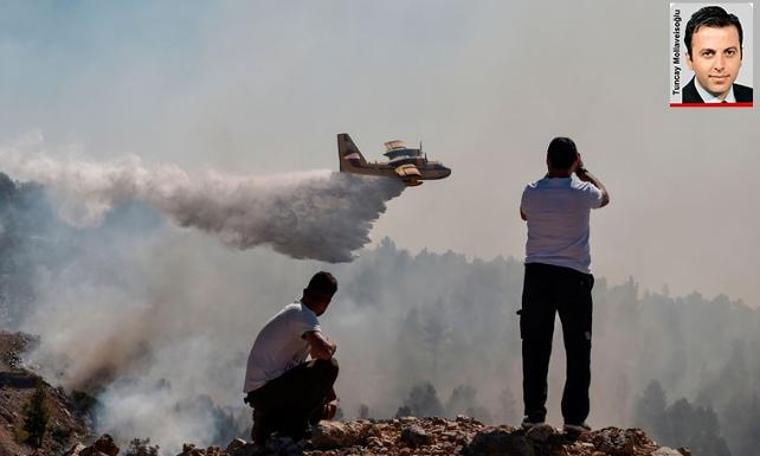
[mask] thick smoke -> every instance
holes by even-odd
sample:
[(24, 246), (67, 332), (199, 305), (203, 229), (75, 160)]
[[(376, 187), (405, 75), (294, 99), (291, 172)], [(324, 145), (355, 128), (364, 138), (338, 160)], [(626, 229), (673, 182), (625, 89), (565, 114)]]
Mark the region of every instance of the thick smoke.
[[(17, 181), (2, 176), (1, 246), (5, 265), (14, 273), (0, 284), (0, 316), (4, 326), (40, 335), (43, 341), (28, 360), (31, 367), (70, 390), (83, 390), (98, 397), (97, 428), (126, 440), (134, 436), (149, 436), (171, 451), (187, 440), (219, 443), (242, 434), (250, 419), (241, 421), (240, 378), (248, 339), (272, 310), (262, 310), (262, 303), (286, 303), (303, 284), (283, 286), (275, 298), (267, 297), (265, 282), (272, 282), (273, 255), (254, 266), (268, 269), (259, 281), (246, 275), (253, 272), (238, 261), (248, 256), (213, 248), (204, 237), (189, 230), (166, 230), (160, 213), (179, 225), (215, 235), (225, 246), (244, 250), (263, 245), (292, 258), (339, 262), (352, 261), (355, 251), (365, 245), (373, 222), (386, 210), (385, 203), (402, 192), (403, 184), (394, 180), (317, 171), (265, 177), (228, 176), (209, 171), (193, 175), (174, 166), (147, 167), (137, 158), (106, 164), (59, 158), (29, 148), (32, 144), (0, 148), (0, 169)], [(279, 274), (285, 279), (293, 266), (287, 262)], [(251, 307), (250, 293), (266, 298)]]
[[(126, 441), (134, 437), (149, 437), (171, 455), (184, 442), (227, 444), (232, 436), (245, 436), (251, 413), (240, 401), (246, 355), (257, 332), (268, 318), (298, 294), (314, 270), (327, 268), (339, 278), (339, 293), (322, 321), (325, 331), (338, 342), (341, 371), (337, 387), (345, 416), (389, 417), (399, 413), (463, 413), (516, 425), (520, 416), (520, 337), (517, 317), (523, 266), (516, 260), (469, 261), (462, 255), (420, 253), (414, 256), (386, 241), (349, 264), (327, 266), (313, 261), (297, 261), (264, 248), (242, 254), (222, 247), (201, 230), (166, 229), (161, 213), (175, 214), (156, 204), (156, 195), (112, 189), (140, 187), (114, 176), (152, 174), (136, 164), (81, 167), (81, 179), (70, 175), (65, 185), (20, 185), (0, 175), (0, 280), (0, 315), (15, 328), (41, 336), (40, 346), (26, 360), (50, 382), (96, 394), (99, 405), (95, 429)], [(680, 298), (640, 291), (633, 280), (613, 287), (600, 277), (595, 288), (595, 318), (591, 424), (595, 426), (640, 424), (670, 446), (687, 445), (704, 450), (700, 454), (724, 454), (704, 448), (728, 448), (734, 456), (751, 455), (758, 444), (753, 431), (760, 415), (757, 403), (760, 368), (749, 350), (760, 347), (760, 313), (724, 296), (709, 300), (695, 294)], [(549, 421), (562, 423), (558, 412), (564, 374), (561, 331), (557, 328), (549, 388)], [(323, 174), (272, 179), (280, 189), (306, 188), (303, 183), (336, 178)], [(77, 229), (58, 220), (53, 212), (64, 207), (71, 220), (91, 226)], [(695, 437), (667, 423), (687, 423), (701, 434)], [(41, 157), (23, 158), (7, 153), (2, 158), (28, 164)], [(652, 401), (652, 379), (661, 383), (661, 399)], [(90, 206), (63, 205), (79, 194)], [(100, 179), (91, 178), (93, 169), (101, 171)]]
[[(176, 454), (182, 442), (227, 444), (233, 435), (245, 436), (251, 415), (240, 399), (247, 352), (258, 330), (279, 309), (298, 295), (310, 276), (317, 269), (333, 270), (339, 280), (339, 290), (321, 325), (338, 344), (341, 365), (337, 388), (345, 416), (391, 417), (404, 408), (409, 413), (467, 413), (493, 422), (518, 424), (521, 413), (520, 336), (515, 310), (520, 306), (522, 264), (517, 260), (468, 261), (462, 254), (431, 254), (424, 251), (414, 256), (384, 240), (377, 249), (362, 252), (355, 262), (330, 266), (311, 261), (297, 261), (264, 248), (243, 255), (194, 230), (168, 229), (160, 215), (144, 205), (116, 205), (96, 228), (73, 229), (49, 214), (46, 193), (32, 185), (17, 186), (0, 178), (0, 224), (4, 227), (0, 268), (10, 274), (2, 289), (6, 298), (22, 305), (13, 314), (23, 322), (16, 328), (41, 336), (40, 347), (27, 358), (51, 382), (98, 395), (97, 432), (109, 432), (123, 442), (135, 437), (150, 437), (166, 454)], [(708, 300), (697, 294), (672, 299), (667, 294), (641, 292), (633, 281), (611, 286), (600, 276), (596, 286), (591, 425), (641, 425), (670, 445), (700, 448), (719, 444), (721, 435), (734, 456), (755, 455), (759, 364), (750, 354), (760, 345), (760, 313), (725, 297)], [(557, 328), (549, 394), (550, 423), (562, 423), (558, 405), (564, 379), (560, 329)], [(689, 423), (687, 427), (714, 439), (701, 446), (691, 437), (666, 423)], [(644, 390), (657, 379), (666, 397), (652, 402)], [(10, 286), (30, 281), (18, 294)]]
[(227, 246), (245, 250), (265, 244), (280, 253), (299, 259), (309, 258), (332, 263), (351, 261), (354, 257), (352, 253), (369, 242), (368, 235), (373, 223), (386, 209), (386, 202), (400, 194), (404, 187), (402, 183), (392, 179), (354, 176), (326, 171), (315, 171), (265, 177), (231, 176), (209, 171), (193, 175), (175, 166), (167, 165), (150, 168), (143, 166), (139, 158), (132, 157), (119, 163), (101, 164), (77, 160), (60, 160), (38, 153), (25, 153), (13, 148), (0, 148), (0, 169), (17, 179), (37, 182), (49, 188), (63, 218), (77, 225), (91, 226), (100, 222), (106, 212), (116, 205), (135, 200), (147, 203), (167, 215), (180, 226), (196, 228), (216, 236)]

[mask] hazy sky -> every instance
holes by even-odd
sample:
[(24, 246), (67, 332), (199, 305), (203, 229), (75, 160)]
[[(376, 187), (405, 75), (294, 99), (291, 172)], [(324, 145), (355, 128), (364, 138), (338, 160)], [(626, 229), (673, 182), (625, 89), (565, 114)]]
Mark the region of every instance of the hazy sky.
[(450, 250), (490, 258), (498, 254), (523, 256), (525, 229), (517, 214), (523, 185), (543, 175), (545, 147), (554, 135), (575, 137), (588, 168), (605, 182), (613, 195), (611, 206), (595, 213), (592, 220), (592, 255), (596, 274), (618, 282), (632, 275), (647, 288), (659, 290), (667, 283), (673, 295), (697, 290), (708, 296), (723, 292), (757, 306), (760, 301), (757, 274), (760, 269), (760, 218), (753, 174), (760, 168), (760, 115), (757, 110), (672, 110), (668, 109), (668, 2), (642, 2), (373, 1), (348, 1), (132, 2), (3, 2), (0, 6), (0, 142), (11, 142), (31, 132), (41, 132), (51, 149), (74, 145), (86, 156), (105, 161), (136, 153), (149, 162), (175, 163), (185, 169), (211, 168), (258, 175), (315, 169), (337, 169), (336, 133), (348, 131), (369, 158), (379, 158), (384, 141), (398, 138), (414, 143), (422, 139), (429, 156), (453, 167), (451, 178), (409, 190), (393, 201), (371, 235), (377, 240), (390, 235), (401, 248)]

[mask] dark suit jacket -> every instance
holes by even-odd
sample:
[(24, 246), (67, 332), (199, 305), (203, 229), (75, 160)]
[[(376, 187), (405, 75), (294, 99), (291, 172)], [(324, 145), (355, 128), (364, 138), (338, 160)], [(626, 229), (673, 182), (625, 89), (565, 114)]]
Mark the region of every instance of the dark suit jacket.
[[(704, 100), (700, 96), (695, 86), (695, 78), (693, 78), (687, 85), (683, 87), (682, 94), (682, 103), (704, 103)], [(734, 95), (737, 102), (753, 102), (753, 88), (737, 84), (733, 84)]]

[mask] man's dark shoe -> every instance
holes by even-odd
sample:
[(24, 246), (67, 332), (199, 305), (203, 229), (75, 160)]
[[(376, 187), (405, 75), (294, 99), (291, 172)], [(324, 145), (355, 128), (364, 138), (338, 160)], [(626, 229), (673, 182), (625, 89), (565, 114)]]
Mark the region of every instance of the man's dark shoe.
[(545, 420), (540, 420), (530, 419), (528, 416), (524, 417), (521, 424), (521, 428), (527, 431), (535, 427), (540, 426), (545, 424)]
[(563, 427), (563, 431), (567, 433), (574, 434), (580, 434), (586, 432), (590, 432), (591, 428), (586, 422), (578, 424), (565, 423)]
[(291, 438), (295, 442), (301, 441), (310, 437), (310, 427), (308, 419), (294, 419), (290, 418), (280, 426), (279, 431), (281, 435)]

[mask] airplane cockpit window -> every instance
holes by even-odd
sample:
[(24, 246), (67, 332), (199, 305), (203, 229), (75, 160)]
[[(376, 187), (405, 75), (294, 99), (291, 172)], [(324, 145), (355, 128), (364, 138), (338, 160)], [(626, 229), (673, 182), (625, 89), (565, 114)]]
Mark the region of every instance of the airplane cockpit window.
[(415, 157), (420, 155), (419, 149), (410, 149), (404, 148), (406, 149), (398, 149), (389, 151), (384, 154), (391, 159), (402, 157)]

